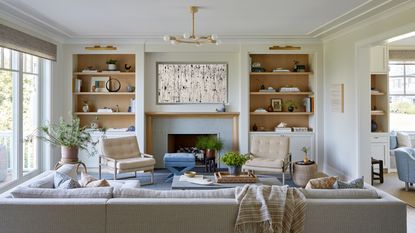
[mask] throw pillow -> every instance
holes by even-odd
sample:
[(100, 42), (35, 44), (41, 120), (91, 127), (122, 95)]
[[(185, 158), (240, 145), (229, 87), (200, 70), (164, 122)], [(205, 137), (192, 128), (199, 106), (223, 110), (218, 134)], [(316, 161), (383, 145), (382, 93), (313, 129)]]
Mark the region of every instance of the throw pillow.
[(337, 180), (337, 177), (321, 177), (323, 178), (310, 179), (305, 188), (308, 189), (333, 189), (335, 184)]
[(360, 177), (362, 178), (358, 178), (349, 182), (346, 182), (338, 180), (336, 183), (336, 188), (341, 189), (363, 189), (364, 187), (364, 177)]
[(79, 183), (75, 180), (73, 179), (69, 176), (63, 173), (59, 172), (55, 172), (54, 179), (54, 187), (58, 189), (70, 189), (79, 188), (81, 187)]
[(108, 180), (102, 179), (103, 180), (98, 180), (94, 177), (83, 172), (81, 174), (81, 178), (79, 182), (82, 187), (107, 187), (111, 185), (106, 181)]
[(65, 164), (63, 165), (56, 170), (56, 171), (67, 175), (71, 177), (72, 179), (77, 180), (77, 173), (76, 169), (77, 167), (75, 165), (71, 164)]
[(33, 188), (53, 188), (54, 186), (54, 176), (55, 172), (50, 172), (49, 174), (43, 177), (32, 182), (28, 187)]
[(412, 145), (410, 137), (408, 134), (401, 132), (397, 132), (397, 136), (398, 146), (401, 147), (412, 147)]

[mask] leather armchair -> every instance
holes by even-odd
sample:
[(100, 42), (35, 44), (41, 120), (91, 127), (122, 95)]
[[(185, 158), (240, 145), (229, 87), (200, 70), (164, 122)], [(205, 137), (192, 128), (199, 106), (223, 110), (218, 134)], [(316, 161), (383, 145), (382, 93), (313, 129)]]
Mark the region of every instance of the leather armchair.
[(279, 173), (281, 172), (283, 176), (283, 184), (285, 184), (285, 172), (289, 169), (290, 173), (292, 172), (291, 167), (291, 155), (289, 152), (289, 137), (279, 136), (266, 136), (252, 135), (250, 142), (250, 154), (251, 158), (245, 164), (241, 169), (253, 172), (256, 171)]
[(103, 166), (110, 168), (109, 170), (113, 172), (115, 181), (117, 178), (117, 174), (121, 173), (130, 172), (134, 172), (136, 177), (137, 171), (151, 172), (151, 183), (154, 183), (154, 170), (155, 160), (152, 155), (145, 154), (140, 152), (136, 136), (129, 136), (131, 137), (111, 138), (104, 138), (101, 143), (102, 149), (102, 154), (99, 158), (99, 176), (101, 179), (101, 171)]
[(409, 184), (411, 184), (415, 183), (415, 149), (407, 147), (402, 147), (404, 148), (400, 148), (396, 149), (395, 154), (396, 163), (399, 180), (405, 182), (405, 188), (407, 192), (409, 188)]

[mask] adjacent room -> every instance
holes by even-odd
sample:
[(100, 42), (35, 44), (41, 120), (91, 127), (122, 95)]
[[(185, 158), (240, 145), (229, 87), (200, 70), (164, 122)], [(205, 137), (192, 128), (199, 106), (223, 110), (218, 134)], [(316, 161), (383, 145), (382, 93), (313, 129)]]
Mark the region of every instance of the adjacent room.
[(184, 233), (188, 232), (211, 233), (398, 233), (415, 232), (415, 77), (415, 0), (284, 1), (210, 0), (145, 1), (141, 0), (104, 1), (0, 0), (0, 233)]

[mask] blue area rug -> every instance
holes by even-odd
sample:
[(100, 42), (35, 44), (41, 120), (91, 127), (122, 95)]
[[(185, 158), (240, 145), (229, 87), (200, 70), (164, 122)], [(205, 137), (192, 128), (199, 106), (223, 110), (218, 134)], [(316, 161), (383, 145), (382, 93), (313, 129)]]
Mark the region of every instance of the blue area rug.
[[(130, 179), (136, 179), (140, 180), (141, 186), (144, 188), (156, 190), (171, 190), (171, 182), (165, 182), (166, 178), (170, 174), (168, 170), (164, 169), (156, 169), (154, 175), (154, 184), (150, 184), (151, 173), (137, 173), (137, 178), (127, 178)], [(205, 172), (204, 168), (198, 168), (192, 169), (199, 174), (206, 175), (214, 175), (211, 173)], [(289, 185), (291, 187), (296, 187), (291, 178), (289, 174), (286, 174), (286, 185)], [(102, 176), (103, 179), (113, 180), (113, 175), (109, 173), (104, 173), (103, 171)], [(116, 176), (121, 179), (124, 177), (128, 177), (133, 175), (133, 173), (123, 173)], [(282, 174), (276, 174), (274, 175), (257, 175), (260, 176), (270, 176), (277, 177), (282, 183)], [(99, 177), (97, 172), (89, 172), (89, 174), (95, 177)], [(227, 170), (222, 170), (225, 171)]]

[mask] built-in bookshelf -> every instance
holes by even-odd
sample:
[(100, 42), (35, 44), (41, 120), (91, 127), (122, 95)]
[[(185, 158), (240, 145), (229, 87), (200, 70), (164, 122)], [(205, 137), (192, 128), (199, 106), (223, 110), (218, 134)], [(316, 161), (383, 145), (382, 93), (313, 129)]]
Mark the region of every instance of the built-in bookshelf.
[[(281, 122), (287, 123), (289, 127), (305, 127), (311, 130), (312, 126), (310, 119), (314, 114), (314, 94), (311, 88), (311, 83), (310, 79), (313, 74), (309, 65), (309, 54), (250, 54), (251, 64), (258, 63), (263, 72), (250, 72), (250, 102), (249, 106), (250, 112), (250, 131), (254, 131), (254, 124), (259, 131), (274, 131), (274, 128)], [(281, 112), (268, 109), (271, 104), (272, 99), (280, 99), (282, 104)], [(286, 105), (289, 101), (294, 102), (297, 107), (293, 112), (289, 112)], [(298, 91), (286, 92), (279, 90), (283, 87), (297, 87)], [(304, 65), (300, 72), (294, 72), (294, 60), (299, 65)], [(309, 101), (308, 109), (304, 105), (304, 101), (307, 97)], [(266, 90), (270, 87), (276, 90), (269, 92), (263, 89), (264, 86)], [(263, 108), (266, 112), (257, 111)]]
[(377, 126), (377, 130), (375, 132), (389, 132), (389, 116), (388, 111), (389, 107), (388, 96), (388, 74), (386, 73), (384, 74), (371, 74), (371, 120), (375, 122)]
[[(73, 56), (73, 86), (72, 90), (73, 100), (73, 111), (74, 115), (80, 118), (82, 126), (90, 127), (92, 123), (97, 123), (98, 127), (113, 128), (127, 128), (135, 125), (134, 101), (136, 92), (130, 88), (136, 86), (135, 76), (135, 54), (77, 54)], [(120, 89), (115, 92), (111, 92), (106, 89), (106, 79), (116, 79), (114, 81), (120, 84)], [(111, 60), (116, 60), (117, 67), (117, 71), (108, 71), (106, 61)], [(106, 109), (113, 112), (98, 112), (99, 109)], [(85, 103), (89, 108), (88, 112), (83, 110)], [(113, 85), (113, 83), (109, 83), (108, 86)], [(131, 69), (126, 71), (126, 67)], [(98, 82), (93, 80), (99, 80)]]

